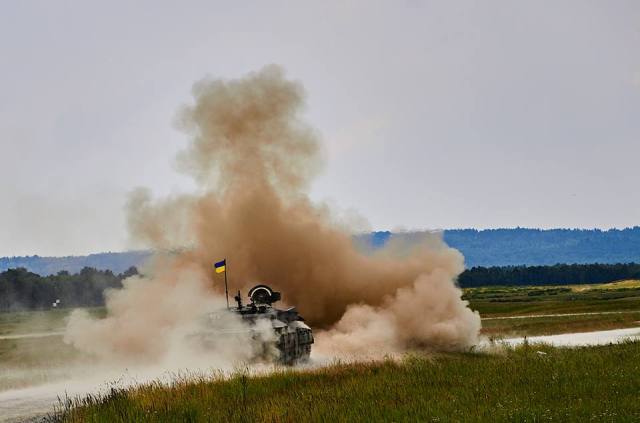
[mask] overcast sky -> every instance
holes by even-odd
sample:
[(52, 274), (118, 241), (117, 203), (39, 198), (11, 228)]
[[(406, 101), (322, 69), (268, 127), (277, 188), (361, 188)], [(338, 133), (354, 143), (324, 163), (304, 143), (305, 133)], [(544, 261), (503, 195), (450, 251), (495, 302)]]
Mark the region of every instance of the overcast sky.
[(172, 159), (187, 139), (174, 126), (177, 108), (190, 101), (191, 84), (205, 76), (234, 78), (273, 62), (283, 65), (289, 77), (301, 81), (308, 92), (306, 118), (323, 135), (328, 163), (310, 193), (316, 201), (327, 201), (342, 212), (358, 211), (374, 230), (478, 227), (620, 227), (640, 225), (640, 1), (405, 1), (288, 2), (140, 1), (0, 1), (0, 255), (67, 255), (129, 248), (122, 209), (128, 192), (138, 186), (149, 186), (157, 196), (193, 189), (188, 178), (176, 172)]

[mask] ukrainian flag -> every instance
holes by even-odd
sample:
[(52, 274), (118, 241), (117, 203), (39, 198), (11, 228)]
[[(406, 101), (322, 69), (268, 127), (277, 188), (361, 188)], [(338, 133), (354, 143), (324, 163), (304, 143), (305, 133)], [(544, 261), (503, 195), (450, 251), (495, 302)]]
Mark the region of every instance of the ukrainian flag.
[(221, 273), (225, 272), (226, 268), (226, 259), (215, 263), (214, 266), (216, 274), (217, 273)]

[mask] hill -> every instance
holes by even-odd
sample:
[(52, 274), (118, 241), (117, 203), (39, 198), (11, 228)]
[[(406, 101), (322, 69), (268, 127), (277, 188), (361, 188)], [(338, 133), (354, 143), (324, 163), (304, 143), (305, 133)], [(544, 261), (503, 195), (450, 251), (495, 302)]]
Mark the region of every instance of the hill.
[(550, 265), (558, 263), (578, 264), (591, 263), (627, 263), (640, 261), (640, 227), (636, 226), (632, 228), (604, 230), (566, 229), (543, 230), (517, 228), (513, 229), (477, 230), (472, 229), (460, 230), (449, 230), (444, 232), (444, 238), (447, 244), (462, 251), (465, 256), (467, 267), (482, 266), (531, 265)]
[[(523, 228), (478, 230), (474, 229), (444, 230), (444, 240), (448, 245), (462, 251), (467, 268), (478, 266), (552, 265), (559, 263), (575, 264), (598, 263), (627, 263), (640, 261), (640, 226), (631, 228), (603, 230), (597, 229), (552, 229), (548, 230)], [(388, 232), (375, 232), (366, 236), (373, 247), (381, 247), (392, 234)]]
[[(458, 249), (464, 254), (467, 267), (484, 266), (552, 265), (558, 263), (576, 264), (595, 263), (623, 263), (640, 262), (640, 226), (631, 228), (606, 230), (592, 229), (555, 229), (547, 230), (522, 228), (479, 230), (474, 229), (444, 230), (444, 238), (448, 245)], [(0, 258), (0, 271), (20, 267), (42, 275), (54, 274), (63, 270), (74, 274), (87, 267), (121, 273), (133, 266), (138, 266), (151, 255), (149, 251), (132, 251), (128, 252), (91, 254), (86, 256), (52, 257), (29, 256), (25, 257), (10, 257)], [(383, 245), (392, 236), (392, 232), (374, 232), (370, 234), (357, 236), (358, 241), (368, 243), (375, 248)], [(404, 236), (402, 233), (393, 236)]]

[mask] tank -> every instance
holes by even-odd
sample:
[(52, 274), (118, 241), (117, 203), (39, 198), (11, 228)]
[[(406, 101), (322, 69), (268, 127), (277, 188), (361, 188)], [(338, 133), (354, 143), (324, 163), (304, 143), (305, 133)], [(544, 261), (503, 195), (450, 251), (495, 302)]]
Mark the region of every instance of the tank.
[(277, 361), (283, 364), (290, 365), (308, 360), (311, 352), (311, 347), (314, 342), (312, 330), (305, 322), (303, 318), (293, 306), (283, 311), (272, 306), (282, 298), (280, 292), (273, 291), (269, 286), (261, 284), (250, 289), (248, 293), (249, 305), (243, 305), (240, 290), (234, 298), (238, 307), (231, 308), (232, 312), (239, 314), (244, 321), (253, 327), (261, 320), (270, 322), (276, 336), (276, 346), (278, 353)]
[[(272, 290), (268, 285), (259, 284), (250, 289), (248, 293), (248, 304), (244, 305), (239, 290), (235, 298), (237, 307), (231, 307), (226, 311), (218, 311), (209, 313), (203, 321), (200, 330), (189, 335), (189, 340), (207, 349), (214, 349), (222, 343), (246, 342), (252, 344), (247, 346), (250, 356), (259, 361), (273, 361), (287, 365), (292, 365), (304, 362), (309, 359), (314, 338), (312, 331), (294, 307), (282, 310), (272, 306), (281, 299), (281, 293)], [(229, 312), (239, 316), (245, 325), (238, 327), (236, 318), (229, 320)]]

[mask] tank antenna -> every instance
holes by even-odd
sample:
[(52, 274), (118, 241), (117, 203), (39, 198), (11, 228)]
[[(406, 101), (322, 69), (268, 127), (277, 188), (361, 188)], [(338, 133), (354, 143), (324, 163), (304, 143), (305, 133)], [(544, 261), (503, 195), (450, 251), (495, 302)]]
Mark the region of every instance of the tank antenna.
[(227, 280), (228, 266), (226, 263), (226, 258), (225, 260), (225, 269), (224, 273), (225, 283), (225, 291), (226, 299), (227, 309), (230, 309), (229, 304), (228, 285)]
[(242, 302), (240, 290), (238, 290), (238, 292), (236, 296), (234, 298), (236, 301), (238, 305), (238, 310), (241, 310), (242, 308)]

